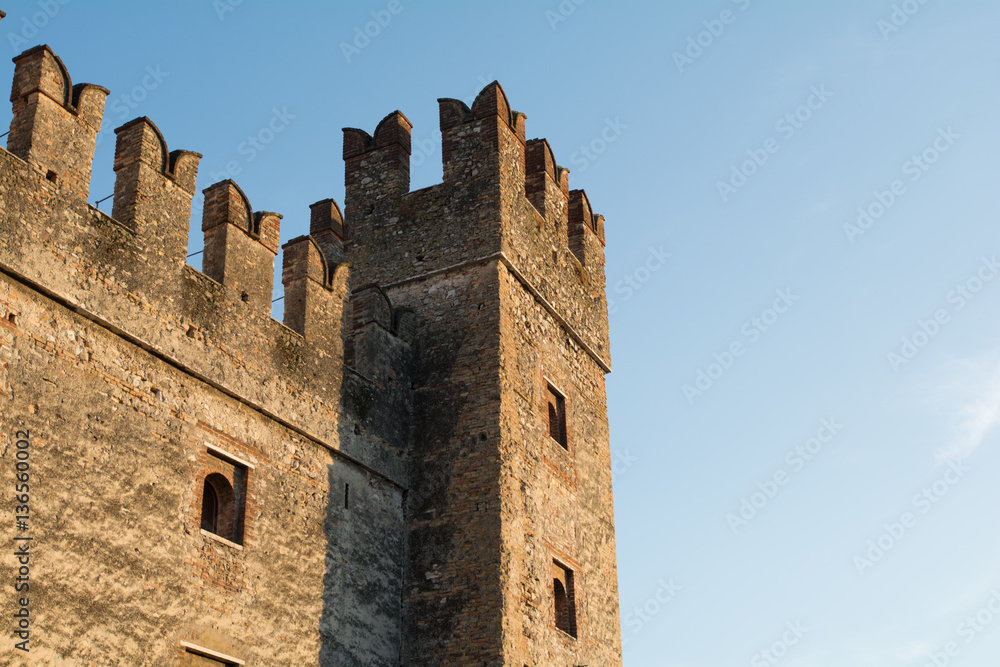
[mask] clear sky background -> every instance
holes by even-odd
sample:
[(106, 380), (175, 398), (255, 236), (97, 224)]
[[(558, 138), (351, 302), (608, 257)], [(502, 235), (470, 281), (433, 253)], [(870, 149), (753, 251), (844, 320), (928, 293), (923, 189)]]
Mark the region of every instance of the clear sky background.
[[(307, 232), (309, 203), (331, 196), (343, 202), (342, 126), (372, 129), (386, 113), (400, 108), (414, 124), (413, 190), (441, 181), (436, 97), (471, 99), (486, 83), (499, 78), (514, 108), (526, 113), (528, 137), (544, 137), (607, 222), (607, 270), (614, 371), (608, 378), (625, 663), (630, 666), (993, 667), (1000, 662), (1000, 395), (1000, 208), (1000, 4), (985, 0), (892, 0), (621, 2), (566, 0), (451, 3), (413, 0), (326, 3), (208, 0), (162, 3), (26, 0), (5, 3), (0, 35), (9, 56), (46, 42), (63, 58), (75, 82), (94, 82), (112, 90), (95, 166), (92, 201), (113, 193), (114, 128), (141, 114), (157, 123), (171, 148), (203, 152), (198, 189), (232, 175), (257, 209), (283, 213), (283, 241)], [(201, 249), (201, 196), (194, 204), (191, 253)], [(373, 18), (391, 16), (366, 42), (355, 37)], [(10, 81), (14, 66), (5, 57), (0, 80)], [(270, 140), (253, 149), (248, 136)]]

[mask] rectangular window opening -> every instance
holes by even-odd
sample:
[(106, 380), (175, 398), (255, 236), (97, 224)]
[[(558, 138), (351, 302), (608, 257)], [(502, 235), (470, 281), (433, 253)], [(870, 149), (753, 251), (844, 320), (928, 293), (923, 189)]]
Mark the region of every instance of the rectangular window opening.
[(548, 431), (550, 437), (561, 445), (563, 448), (568, 449), (567, 431), (566, 424), (566, 412), (565, 397), (560, 393), (551, 385), (547, 385), (546, 398), (546, 403)]
[(201, 530), (220, 537), (235, 545), (243, 545), (247, 488), (249, 466), (235, 457), (223, 456), (221, 451), (213, 447), (207, 447), (208, 471), (202, 480), (201, 509)]
[(555, 627), (570, 636), (576, 638), (577, 634), (576, 609), (575, 599), (576, 595), (573, 571), (557, 561), (553, 561), (553, 583), (552, 587)]

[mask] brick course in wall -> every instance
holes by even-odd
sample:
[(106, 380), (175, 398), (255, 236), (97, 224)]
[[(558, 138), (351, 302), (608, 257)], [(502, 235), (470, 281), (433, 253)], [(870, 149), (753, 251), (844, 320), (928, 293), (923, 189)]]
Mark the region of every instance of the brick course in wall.
[[(15, 57), (12, 130), (7, 151), (0, 150), (0, 430), (0, 484), (13, 485), (10, 454), (16, 429), (32, 431), (32, 529), (39, 548), (33, 564), (31, 660), (6, 642), (0, 646), (0, 664), (176, 665), (209, 660), (189, 646), (259, 665), (476, 666), (621, 665), (610, 460), (604, 376), (610, 369), (604, 278), (604, 224), (581, 191), (572, 191), (547, 142), (525, 139), (525, 117), (511, 109), (499, 84), (488, 85), (470, 108), (458, 100), (439, 100), (445, 182), (409, 192), (410, 123), (400, 111), (387, 115), (373, 133), (344, 130), (345, 209), (329, 198), (311, 206), (310, 234), (279, 246), (281, 214), (253, 210), (250, 198), (231, 180), (204, 188), (205, 273), (186, 265), (190, 213), (200, 154), (170, 149), (151, 120), (139, 118), (117, 129), (115, 196), (110, 217), (86, 203), (95, 145), (107, 89), (71, 82), (67, 69), (47, 46)], [(224, 477), (236, 496), (219, 535), (202, 529), (205, 479), (214, 474)], [(553, 573), (560, 574), (573, 604), (573, 634), (557, 628)], [(284, 322), (270, 318), (273, 266), (280, 251), (285, 295)], [(549, 386), (563, 396), (564, 442), (550, 437)], [(0, 578), (10, 580), (14, 561), (0, 559)]]

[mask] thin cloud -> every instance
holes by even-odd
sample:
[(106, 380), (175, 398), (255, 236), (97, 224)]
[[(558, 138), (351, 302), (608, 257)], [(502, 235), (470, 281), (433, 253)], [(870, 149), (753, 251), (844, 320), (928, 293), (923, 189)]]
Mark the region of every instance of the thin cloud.
[(936, 649), (937, 645), (927, 640), (904, 643), (902, 639), (898, 643), (894, 643), (890, 640), (884, 646), (868, 646), (860, 647), (854, 650), (845, 649), (845, 652), (853, 654), (859, 667), (894, 667), (901, 664), (910, 664), (914, 661), (924, 657), (930, 652)]
[(973, 454), (982, 444), (986, 437), (1000, 421), (1000, 356), (993, 354), (985, 358), (957, 360), (953, 362), (938, 389), (940, 398), (948, 401), (955, 420), (951, 429), (952, 435), (946, 447), (935, 453), (939, 461), (961, 460)]

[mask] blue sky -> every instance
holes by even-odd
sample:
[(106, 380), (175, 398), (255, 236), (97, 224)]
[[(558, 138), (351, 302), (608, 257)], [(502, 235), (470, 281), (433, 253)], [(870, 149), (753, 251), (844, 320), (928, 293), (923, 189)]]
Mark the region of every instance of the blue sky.
[[(996, 183), (1000, 150), (1000, 5), (982, 0), (774, 2), (751, 0), (671, 3), (374, 1), (343, 3), (209, 0), (159, 4), (45, 0), (8, 3), (0, 32), (10, 56), (38, 43), (50, 43), (77, 82), (96, 82), (112, 90), (92, 186), (93, 201), (113, 192), (113, 128), (141, 114), (157, 122), (170, 147), (203, 152), (199, 189), (232, 174), (256, 208), (284, 213), (283, 240), (307, 232), (308, 204), (330, 196), (343, 201), (342, 126), (372, 129), (385, 114), (399, 107), (414, 124), (413, 189), (441, 180), (436, 97), (471, 98), (486, 83), (499, 78), (513, 106), (527, 115), (528, 136), (547, 137), (572, 181), (607, 219), (607, 270), (614, 371), (608, 378), (625, 661), (630, 666), (922, 667), (929, 665), (993, 666), (1000, 654), (1000, 577), (1000, 452), (995, 424), (1000, 418), (1000, 222)], [(374, 16), (392, 16), (362, 48), (345, 48)], [(192, 252), (200, 249), (200, 201), (195, 202)], [(246, 141), (268, 127), (281, 128), (257, 149)]]

